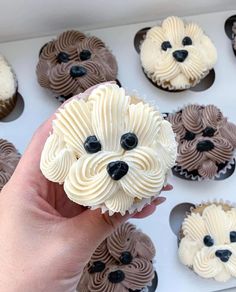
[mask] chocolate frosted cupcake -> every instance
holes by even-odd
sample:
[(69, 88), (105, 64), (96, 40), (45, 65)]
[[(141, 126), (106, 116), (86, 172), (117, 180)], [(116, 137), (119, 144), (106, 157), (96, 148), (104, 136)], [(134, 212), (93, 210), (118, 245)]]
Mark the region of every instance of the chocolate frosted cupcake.
[(202, 79), (206, 76), (213, 67), (217, 59), (217, 54), (215, 46), (198, 25), (194, 23), (186, 23), (180, 18), (172, 16), (165, 19), (160, 26), (155, 26), (148, 31), (145, 39), (141, 45), (140, 52), (141, 63), (145, 73), (157, 86), (173, 91), (183, 90), (195, 86)]
[(215, 177), (227, 169), (230, 165), (234, 156), (234, 152), (236, 145), (236, 126), (225, 118), (219, 108), (213, 105), (202, 106), (194, 104), (185, 107), (181, 110), (175, 113), (168, 115), (167, 119), (172, 125), (178, 144), (177, 166), (173, 169), (185, 177), (189, 177), (193, 179), (210, 179)]
[(102, 41), (98, 38), (94, 36), (87, 36), (78, 31), (66, 31), (59, 35), (57, 39), (49, 42), (40, 50), (39, 61), (36, 70), (38, 81), (41, 86), (51, 90), (57, 94), (67, 98), (84, 91), (92, 86), (102, 82), (115, 80), (117, 75), (117, 64), (115, 58)]
[(117, 292), (140, 291), (146, 287), (145, 291), (149, 291), (148, 287), (151, 287), (155, 276), (154, 270), (152, 262), (155, 255), (155, 248), (150, 238), (135, 228), (135, 226), (129, 223), (126, 223), (121, 226), (97, 248), (90, 261), (85, 268), (78, 287), (78, 292)]
[(192, 209), (183, 222), (180, 234), (180, 238), (178, 254), (180, 261), (194, 271), (195, 273), (204, 278), (212, 278), (217, 281), (224, 282), (228, 281), (231, 277), (236, 277), (236, 209), (227, 203), (219, 202), (215, 203), (210, 203), (199, 205)]
[(17, 151), (13, 144), (4, 139), (0, 139), (0, 191), (2, 190), (3, 186), (7, 183), (14, 171), (18, 163), (20, 158), (20, 154)]
[(17, 83), (15, 75), (11, 67), (3, 56), (0, 55), (0, 119), (4, 118), (5, 117), (12, 111), (15, 106), (17, 98), (16, 96), (17, 88)]

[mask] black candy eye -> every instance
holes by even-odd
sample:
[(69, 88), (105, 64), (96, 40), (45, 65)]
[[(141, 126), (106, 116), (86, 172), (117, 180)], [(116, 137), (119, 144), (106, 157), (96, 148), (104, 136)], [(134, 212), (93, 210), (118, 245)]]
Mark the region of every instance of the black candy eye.
[(111, 283), (116, 284), (121, 282), (125, 279), (125, 275), (123, 271), (121, 270), (117, 270), (113, 272), (110, 272), (108, 275), (108, 279)]
[(102, 272), (105, 268), (105, 263), (101, 261), (97, 261), (93, 263), (89, 270), (89, 273), (97, 273)]
[(82, 50), (79, 55), (81, 60), (82, 61), (83, 61), (87, 60), (91, 58), (91, 52), (88, 50)]
[(61, 52), (57, 55), (57, 59), (59, 63), (65, 63), (69, 62), (69, 55), (65, 52)]
[(192, 133), (194, 132), (187, 131), (184, 137), (185, 140), (189, 141), (194, 140), (194, 139), (196, 135), (197, 134)]
[(206, 235), (203, 240), (204, 244), (209, 247), (213, 246), (214, 244), (214, 240), (213, 239), (210, 235)]
[(230, 241), (232, 242), (236, 242), (236, 231), (231, 231), (230, 234)]
[(133, 259), (133, 257), (130, 252), (126, 251), (124, 253), (123, 251), (120, 257), (120, 262), (125, 265), (127, 265), (131, 263)]
[(137, 136), (133, 133), (127, 133), (123, 135), (122, 136), (120, 142), (121, 145), (124, 150), (131, 150), (135, 148), (138, 144), (138, 140)]
[(84, 143), (84, 147), (86, 151), (87, 152), (91, 154), (98, 152), (101, 150), (101, 143), (100, 143), (95, 135), (91, 136), (87, 137), (87, 138)]
[(168, 48), (172, 48), (171, 43), (168, 41), (164, 41), (161, 45), (162, 50), (167, 51)]
[(81, 66), (75, 66), (77, 65), (73, 66), (72, 66), (70, 70), (70, 74), (72, 78), (82, 77), (83, 76), (87, 74), (87, 72), (86, 68), (85, 68)]
[(192, 39), (189, 37), (188, 36), (184, 37), (184, 39), (182, 41), (182, 45), (185, 46), (192, 45)]
[(216, 130), (214, 128), (210, 127), (206, 127), (203, 132), (203, 137), (213, 137)]

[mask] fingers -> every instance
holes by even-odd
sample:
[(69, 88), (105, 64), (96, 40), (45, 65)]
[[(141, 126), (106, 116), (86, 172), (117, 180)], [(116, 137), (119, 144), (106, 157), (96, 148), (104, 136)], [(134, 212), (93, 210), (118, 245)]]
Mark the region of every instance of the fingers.
[(173, 186), (169, 184), (167, 184), (167, 185), (163, 187), (162, 191), (169, 191), (173, 189)]

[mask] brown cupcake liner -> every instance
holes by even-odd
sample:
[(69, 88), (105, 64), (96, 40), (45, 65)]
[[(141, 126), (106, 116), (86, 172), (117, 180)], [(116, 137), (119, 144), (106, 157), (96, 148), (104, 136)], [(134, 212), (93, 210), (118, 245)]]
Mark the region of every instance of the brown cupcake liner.
[(17, 90), (14, 95), (11, 97), (5, 100), (0, 100), (0, 119), (2, 119), (8, 115), (14, 108), (16, 104), (17, 100)]

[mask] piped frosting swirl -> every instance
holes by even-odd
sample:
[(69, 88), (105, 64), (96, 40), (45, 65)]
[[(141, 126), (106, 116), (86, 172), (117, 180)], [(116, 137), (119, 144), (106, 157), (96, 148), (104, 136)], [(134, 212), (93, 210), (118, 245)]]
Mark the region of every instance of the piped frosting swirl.
[(17, 151), (14, 145), (6, 140), (2, 139), (0, 139), (0, 192), (4, 186), (8, 181), (13, 173), (20, 159), (20, 155)]
[[(131, 103), (131, 97), (126, 95), (124, 89), (114, 84), (99, 85), (85, 100), (74, 98), (56, 113), (56, 118), (53, 122), (53, 132), (48, 138), (42, 153), (40, 167), (45, 177), (52, 181), (64, 184), (65, 192), (71, 200), (83, 206), (96, 207), (104, 207), (112, 213), (117, 212), (124, 214), (137, 200), (150, 199), (158, 194), (163, 187), (168, 170), (174, 165), (176, 157), (177, 147), (174, 135), (170, 123), (164, 120), (158, 111), (141, 101), (135, 104)], [(126, 173), (120, 176), (121, 171), (113, 168), (120, 167), (126, 167)], [(120, 141), (127, 136), (128, 150)], [(113, 171), (120, 175), (117, 179), (112, 178)], [(89, 149), (96, 144), (98, 146), (97, 150)], [(86, 145), (86, 141), (96, 141)], [(136, 144), (132, 145), (133, 138)]]
[[(85, 268), (78, 286), (78, 291), (96, 292), (94, 291), (107, 292), (109, 291), (118, 292), (122, 291), (127, 292), (131, 290), (140, 290), (150, 285), (154, 276), (154, 271), (152, 261), (155, 255), (155, 248), (150, 238), (145, 234), (135, 228), (135, 226), (129, 223), (125, 223), (119, 227), (116, 231), (101, 244), (95, 252), (91, 260)], [(100, 265), (96, 272), (90, 270), (92, 265), (93, 265), (95, 258)], [(105, 264), (101, 269), (101, 261)], [(111, 259), (108, 262), (107, 259)]]
[(78, 31), (65, 31), (55, 40), (51, 41), (42, 48), (40, 54), (36, 70), (39, 84), (43, 87), (49, 88), (54, 92), (60, 95), (66, 96), (70, 96), (81, 93), (90, 87), (102, 82), (115, 80), (117, 73), (117, 64), (114, 57), (101, 40), (93, 36), (89, 37)]

